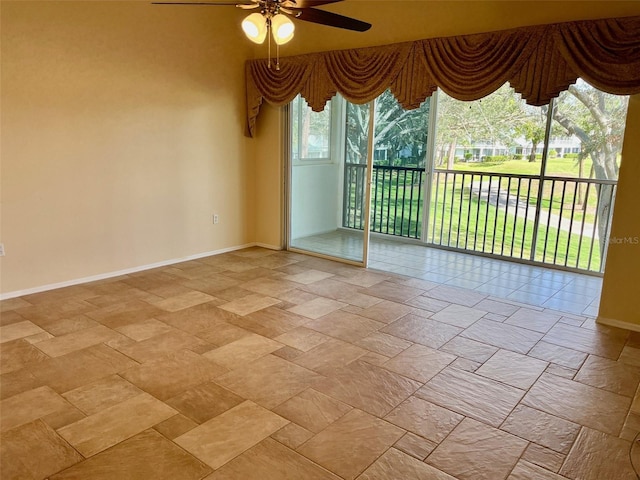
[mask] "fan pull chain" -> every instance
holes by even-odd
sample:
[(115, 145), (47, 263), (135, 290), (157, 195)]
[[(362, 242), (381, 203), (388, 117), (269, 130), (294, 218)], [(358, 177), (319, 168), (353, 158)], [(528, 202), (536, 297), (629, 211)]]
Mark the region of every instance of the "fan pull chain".
[(271, 16), (267, 16), (266, 21), (268, 48), (268, 68), (271, 69), (272, 67), (272, 56), (271, 52), (272, 48), (272, 40), (276, 45), (276, 55), (275, 68), (278, 72), (280, 69), (280, 60), (279, 62), (280, 54), (280, 45), (277, 40), (273, 38), (273, 28)]
[(268, 19), (267, 27), (268, 47), (268, 68), (271, 69), (271, 27), (270, 22)]

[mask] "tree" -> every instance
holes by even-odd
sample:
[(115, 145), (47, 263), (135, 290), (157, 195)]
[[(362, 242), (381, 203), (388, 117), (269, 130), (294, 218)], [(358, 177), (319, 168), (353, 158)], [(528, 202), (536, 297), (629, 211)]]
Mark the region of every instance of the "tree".
[[(429, 100), (417, 109), (411, 110), (404, 110), (395, 99), (390, 91), (385, 91), (376, 101), (375, 144), (376, 149), (386, 149), (392, 153), (389, 161), (395, 160), (402, 151), (422, 152), (422, 158), (415, 163), (424, 165), (424, 153), (426, 149), (427, 132), (429, 119)], [(350, 163), (365, 163), (366, 159), (369, 116), (369, 104), (361, 105), (347, 104), (347, 133), (346, 137), (348, 158)]]
[[(324, 149), (328, 149), (329, 136), (331, 117), (331, 102), (328, 102), (325, 108), (322, 112), (313, 112), (304, 99), (299, 94), (292, 102), (290, 111), (292, 116), (292, 147), (293, 153), (301, 158), (308, 158), (312, 154), (311, 149), (312, 146), (316, 146), (316, 154), (318, 148)], [(316, 142), (314, 145), (310, 144), (312, 139)]]
[[(616, 96), (604, 93), (580, 80), (560, 95), (553, 113), (553, 118), (568, 134), (577, 136), (581, 140), (582, 151), (579, 157), (579, 161), (588, 156), (591, 160), (595, 177), (601, 180), (617, 180), (619, 171), (619, 155), (621, 151), (628, 104), (628, 97)], [(607, 231), (612, 205), (612, 185), (600, 185), (598, 189), (597, 225), (600, 242), (601, 258), (605, 254)]]
[(346, 126), (346, 161), (349, 163), (366, 164), (367, 160), (369, 112), (369, 104), (359, 105), (347, 103)]
[(429, 117), (430, 100), (426, 100), (419, 108), (412, 110), (405, 110), (394, 98), (390, 91), (386, 91), (376, 100), (376, 113), (375, 140), (376, 148), (385, 148), (392, 153), (390, 160), (400, 159), (401, 165), (406, 165), (406, 154), (401, 158), (403, 152), (411, 151), (409, 157), (416, 166), (424, 166), (427, 140)]
[(477, 101), (471, 102), (460, 101), (449, 96), (443, 92), (439, 92), (438, 113), (438, 121), (436, 139), (436, 165), (441, 166), (447, 158), (447, 169), (452, 169), (457, 146), (470, 147), (476, 142), (483, 141), (493, 144), (512, 145), (516, 127), (521, 123), (526, 116), (522, 102), (509, 86), (505, 84), (495, 92)]
[(536, 153), (538, 145), (544, 142), (545, 134), (545, 127), (543, 122), (541, 125), (540, 121), (533, 117), (531, 117), (522, 122), (515, 130), (533, 145), (529, 157), (529, 162), (535, 162), (536, 158)]

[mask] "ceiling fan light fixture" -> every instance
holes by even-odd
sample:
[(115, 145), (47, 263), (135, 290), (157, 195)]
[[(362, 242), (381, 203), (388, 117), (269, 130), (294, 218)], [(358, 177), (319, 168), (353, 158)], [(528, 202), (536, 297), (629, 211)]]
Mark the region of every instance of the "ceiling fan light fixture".
[(248, 39), (257, 44), (262, 44), (266, 37), (268, 29), (267, 26), (267, 19), (260, 13), (252, 13), (242, 21), (242, 28)]
[(277, 45), (284, 45), (292, 39), (294, 35), (295, 25), (288, 17), (282, 14), (276, 14), (271, 19), (271, 29), (274, 40)]

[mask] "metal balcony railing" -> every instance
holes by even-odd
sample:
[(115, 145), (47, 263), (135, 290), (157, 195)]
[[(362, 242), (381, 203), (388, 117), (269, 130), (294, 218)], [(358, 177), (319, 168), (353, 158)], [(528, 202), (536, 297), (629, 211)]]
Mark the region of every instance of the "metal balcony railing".
[[(439, 170), (435, 170), (428, 190), (424, 185), (426, 176), (423, 168), (381, 166), (373, 166), (370, 231), (379, 233), (423, 240), (428, 244), (557, 266), (574, 270), (602, 273), (603, 269), (617, 182), (608, 180), (582, 179), (561, 177)], [(363, 204), (366, 173), (366, 165), (348, 163), (345, 168), (345, 178), (343, 227), (364, 229)], [(428, 210), (424, 216), (423, 198), (427, 190), (431, 191)]]

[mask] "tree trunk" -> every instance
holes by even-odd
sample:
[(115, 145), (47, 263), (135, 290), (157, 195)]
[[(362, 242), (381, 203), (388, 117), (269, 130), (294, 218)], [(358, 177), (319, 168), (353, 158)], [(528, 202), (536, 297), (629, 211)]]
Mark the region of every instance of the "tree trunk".
[(443, 147), (440, 143), (436, 148), (435, 157), (435, 165), (438, 166), (442, 165), (442, 164), (444, 157), (444, 151)]
[(606, 253), (611, 210), (613, 203), (613, 185), (600, 185), (598, 189), (597, 223), (598, 242), (601, 262), (604, 258)]
[[(585, 196), (584, 200), (583, 198), (582, 210), (585, 212), (586, 212), (588, 204), (588, 196)], [(593, 165), (592, 165), (590, 170), (589, 179), (593, 179), (594, 175), (594, 170)]]
[(449, 170), (453, 170), (454, 166), (455, 155), (455, 151), (457, 146), (457, 139), (458, 138), (454, 137), (451, 142), (449, 148), (448, 158), (447, 163), (447, 169)]
[(532, 150), (529, 157), (529, 162), (535, 162), (536, 159), (537, 143), (532, 143)]
[[(611, 211), (614, 199), (613, 192), (614, 185), (601, 185), (598, 191), (598, 202), (597, 215), (599, 242), (601, 258), (603, 258), (606, 252)], [(611, 149), (606, 146), (603, 153), (599, 154), (595, 153), (591, 155), (593, 159), (593, 169), (597, 178), (602, 179), (617, 180), (617, 162), (615, 150)]]

